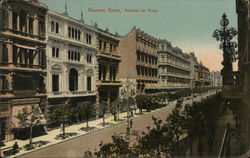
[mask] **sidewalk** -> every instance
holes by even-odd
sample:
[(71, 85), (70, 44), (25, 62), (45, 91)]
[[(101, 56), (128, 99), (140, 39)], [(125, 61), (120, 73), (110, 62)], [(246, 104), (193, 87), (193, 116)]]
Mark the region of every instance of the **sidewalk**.
[[(93, 132), (106, 128), (128, 121), (126, 120), (127, 116), (127, 112), (122, 112), (124, 113), (120, 113), (119, 118), (123, 120), (118, 122), (114, 122), (113, 117), (112, 115), (107, 115), (105, 119), (105, 121), (106, 125), (104, 127), (102, 124), (102, 118), (95, 120), (93, 120), (89, 121), (89, 125), (90, 129), (88, 132), (82, 129), (86, 127), (86, 122), (77, 124), (71, 125), (65, 128), (65, 132), (67, 133), (71, 133), (73, 135), (70, 137), (62, 140), (60, 139), (55, 139), (57, 135), (61, 134), (62, 133), (61, 128), (48, 131), (46, 135), (41, 136), (33, 138), (33, 142), (39, 142), (44, 143), (43, 145), (39, 146), (32, 150), (24, 150), (23, 147), (24, 146), (29, 143), (29, 139), (27, 140), (15, 140), (7, 142), (5, 142), (5, 146), (2, 147), (1, 150), (4, 150), (8, 148), (11, 149), (14, 143), (17, 142), (19, 146), (19, 148), (22, 148), (18, 153), (9, 157), (16, 157), (38, 150), (51, 146), (56, 144), (65, 142), (70, 140), (87, 134)], [(200, 96), (193, 99), (188, 99), (183, 102), (198, 101), (202, 98)], [(143, 115), (154, 112), (161, 109), (156, 109), (149, 112), (143, 112)], [(203, 96), (204, 97), (215, 94), (214, 93), (209, 92), (211, 93), (202, 94)], [(141, 114), (137, 115), (135, 113), (133, 119), (141, 116)], [(173, 102), (168, 104), (170, 105), (175, 103), (176, 101)]]
[[(127, 121), (127, 112), (124, 112), (119, 114), (120, 121), (115, 122), (113, 119), (113, 115), (107, 115), (105, 119), (105, 126), (102, 125), (103, 121), (102, 117), (96, 120), (89, 121), (89, 131), (83, 130), (86, 126), (86, 122), (72, 125), (66, 127), (65, 130), (66, 133), (70, 133), (73, 135), (72, 136), (62, 140), (63, 139), (55, 139), (57, 135), (61, 134), (62, 133), (61, 128), (48, 131), (46, 135), (41, 136), (33, 138), (33, 143), (40, 142), (45, 144), (40, 146), (39, 146), (32, 150), (24, 150), (23, 147), (24, 146), (29, 143), (29, 139), (27, 140), (19, 140), (17, 139), (12, 141), (4, 142), (5, 146), (1, 147), (1, 150), (5, 151), (5, 149), (12, 149), (13, 145), (16, 141), (21, 149), (17, 154), (10, 156), (11, 157), (17, 157), (21, 155), (45, 148), (56, 144), (65, 142), (80, 136), (106, 128), (122, 123)], [(132, 119), (139, 117), (141, 114), (140, 115), (134, 114), (134, 116)], [(145, 112), (143, 110), (143, 115), (148, 113), (150, 112)], [(157, 110), (150, 111), (153, 112), (160, 109), (155, 109)]]
[[(204, 134), (201, 139), (203, 146), (203, 157), (218, 157), (220, 150), (224, 134), (225, 131), (227, 127), (227, 123), (230, 123), (231, 127), (235, 126), (234, 121), (233, 115), (231, 111), (227, 111), (217, 120), (215, 129), (215, 134), (213, 138), (212, 152), (211, 153), (209, 152), (208, 139), (208, 133)], [(198, 139), (196, 139), (193, 143), (193, 154), (194, 155), (190, 156), (190, 150), (189, 148), (186, 152), (186, 157), (199, 157), (199, 154), (197, 150), (198, 144)]]

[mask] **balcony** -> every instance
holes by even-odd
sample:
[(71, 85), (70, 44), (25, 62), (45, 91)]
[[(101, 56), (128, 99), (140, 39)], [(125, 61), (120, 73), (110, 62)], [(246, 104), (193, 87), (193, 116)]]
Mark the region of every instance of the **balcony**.
[(45, 33), (44, 32), (39, 35), (36, 35), (25, 32), (14, 30), (15, 29), (4, 28), (3, 31), (8, 31), (13, 33), (13, 34), (22, 36), (34, 39), (43, 40), (44, 42), (45, 38)]

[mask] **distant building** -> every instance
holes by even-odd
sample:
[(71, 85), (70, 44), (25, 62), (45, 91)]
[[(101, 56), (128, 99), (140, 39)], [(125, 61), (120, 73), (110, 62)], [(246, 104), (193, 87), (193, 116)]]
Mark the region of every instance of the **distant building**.
[(200, 64), (197, 59), (197, 58), (193, 52), (191, 53), (190, 54), (190, 58), (192, 67), (191, 68), (191, 79), (192, 87), (203, 86), (210, 86), (210, 73), (209, 69), (200, 62)]
[(100, 102), (107, 102), (108, 104), (109, 105), (119, 97), (119, 89), (121, 85), (121, 81), (119, 80), (120, 68), (119, 63), (120, 65), (121, 59), (119, 49), (119, 44), (120, 40), (114, 35), (110, 33), (108, 29), (104, 30), (98, 28), (97, 24), (95, 24), (96, 33), (97, 37), (96, 48), (97, 46), (97, 59), (98, 75), (96, 81), (97, 79), (97, 104), (98, 106)]
[[(31, 109), (31, 107), (39, 107), (42, 117), (41, 124), (34, 127), (34, 131), (42, 131), (43, 127), (42, 124), (45, 124), (44, 114), (46, 113), (46, 103), (47, 97), (45, 85), (47, 73), (46, 70), (46, 52), (45, 23), (45, 16), (47, 11), (47, 7), (37, 1), (28, 1), (24, 0), (12, 1), (2, 0), (0, 3), (0, 74), (0, 131), (1, 140), (9, 140), (22, 138), (28, 135), (24, 128), (20, 127), (15, 117), (21, 109), (26, 108)], [(16, 132), (17, 127), (20, 132)]]
[[(96, 79), (97, 73), (96, 68), (97, 64), (96, 57), (96, 31), (91, 27), (83, 23), (83, 19), (77, 20), (67, 16), (67, 9), (64, 14), (57, 13), (53, 11), (48, 11), (46, 18), (46, 23), (47, 49), (46, 47), (47, 55), (47, 68), (48, 72), (47, 79), (48, 108), (48, 115), (51, 115), (56, 108), (67, 102), (73, 107), (75, 107), (80, 103), (88, 101), (93, 103), (93, 106), (96, 101)], [(50, 122), (52, 121), (49, 116)]]
[(192, 88), (198, 85), (199, 85), (199, 69), (198, 62), (197, 58), (193, 52), (192, 52), (188, 55), (190, 55), (191, 71), (191, 83), (192, 87), (191, 85)]
[(210, 84), (210, 70), (200, 62), (198, 66), (199, 66), (199, 75), (198, 77), (201, 85), (199, 86), (209, 86)]
[(159, 80), (158, 84), (161, 91), (175, 89), (191, 88), (191, 67), (190, 56), (187, 54), (182, 52), (182, 50), (177, 47), (172, 47), (171, 43), (166, 40), (158, 40), (158, 51), (157, 49), (158, 55), (158, 67), (159, 71), (158, 75)]
[(222, 77), (219, 71), (215, 71), (217, 72), (213, 71), (211, 72), (210, 73), (210, 84), (211, 82), (210, 86), (217, 87), (222, 87)]
[(121, 56), (120, 71), (120, 77), (123, 83), (120, 93), (122, 97), (127, 96), (132, 96), (136, 94), (145, 93), (153, 93), (157, 91), (157, 70), (158, 72), (157, 63), (157, 40), (153, 37), (145, 33), (139, 29), (134, 27), (127, 35), (120, 37), (120, 52)]

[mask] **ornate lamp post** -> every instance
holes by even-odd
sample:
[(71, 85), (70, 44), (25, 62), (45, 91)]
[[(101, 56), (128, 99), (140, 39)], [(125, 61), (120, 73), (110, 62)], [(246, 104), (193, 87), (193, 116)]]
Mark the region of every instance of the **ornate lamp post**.
[[(130, 113), (129, 115), (130, 111), (130, 105), (128, 103), (127, 101), (127, 119), (126, 136), (128, 140), (129, 139), (130, 133), (130, 128), (131, 130), (130, 123)], [(129, 81), (128, 80), (127, 78), (125, 85), (126, 85), (124, 91), (126, 95), (126, 99), (127, 99), (128, 102), (128, 100), (130, 96), (129, 92), (130, 94), (129, 88), (131, 85)]]
[(220, 26), (221, 24), (222, 28), (214, 30), (213, 36), (216, 40), (221, 42), (219, 47), (223, 50), (223, 58), (222, 65), (224, 66), (222, 70), (221, 69), (221, 74), (223, 77), (223, 85), (230, 85), (231, 83), (230, 72), (234, 71), (233, 70), (232, 66), (232, 62), (236, 61), (237, 57), (237, 51), (235, 50), (237, 47), (237, 46), (236, 42), (231, 41), (233, 38), (234, 37), (238, 34), (235, 28), (230, 27), (230, 28), (228, 27), (229, 21), (227, 18), (226, 14), (224, 13), (220, 22)]

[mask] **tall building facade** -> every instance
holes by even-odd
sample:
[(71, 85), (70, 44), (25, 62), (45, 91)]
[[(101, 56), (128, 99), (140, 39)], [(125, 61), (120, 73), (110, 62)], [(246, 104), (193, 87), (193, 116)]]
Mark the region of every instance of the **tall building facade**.
[(104, 30), (98, 28), (97, 24), (95, 24), (96, 33), (97, 37), (96, 45), (97, 49), (97, 59), (98, 75), (96, 79), (97, 81), (96, 85), (97, 87), (97, 99), (96, 101), (98, 106), (101, 102), (105, 102), (109, 105), (119, 97), (119, 89), (121, 85), (121, 82), (119, 78), (120, 68), (119, 63), (120, 65), (121, 59), (119, 51), (119, 46), (120, 40), (114, 35), (110, 33), (109, 33), (108, 29)]
[(191, 66), (190, 56), (187, 54), (182, 52), (182, 50), (177, 47), (172, 47), (171, 43), (166, 40), (158, 40), (158, 66), (159, 72), (158, 77), (159, 75), (159, 80), (158, 84), (160, 90), (171, 90), (189, 88), (191, 87)]
[[(0, 120), (1, 140), (9, 140), (19, 138), (20, 134), (22, 130), (15, 117), (19, 111), (23, 108), (39, 107), (43, 115), (46, 111), (46, 101), (47, 97), (45, 85), (46, 75), (47, 77), (46, 66), (46, 49), (45, 26), (45, 16), (47, 11), (47, 7), (37, 1), (18, 0), (12, 1), (2, 0), (0, 3)], [(8, 125), (12, 125), (14, 133), (8, 132)], [(42, 125), (34, 128), (35, 131), (42, 126)], [(18, 128), (20, 131), (16, 132)], [(41, 122), (45, 123), (44, 120)]]
[(120, 64), (120, 77), (123, 82), (123, 86), (121, 91), (121, 95), (132, 96), (136, 94), (145, 93), (153, 93), (157, 91), (157, 76), (158, 72), (157, 63), (157, 39), (145, 33), (139, 29), (134, 27), (128, 34), (120, 38), (121, 42), (120, 43), (120, 52), (122, 60)]
[(96, 100), (96, 79), (97, 73), (96, 68), (97, 64), (96, 57), (96, 31), (91, 27), (84, 24), (82, 18), (79, 20), (74, 19), (67, 16), (67, 9), (64, 14), (60, 14), (52, 11), (48, 11), (46, 18), (47, 38), (47, 67), (48, 73), (47, 77), (48, 111), (48, 115), (53, 114), (54, 110), (67, 101), (72, 107), (76, 106), (80, 103), (88, 101), (93, 103), (93, 107)]
[(237, 150), (236, 148), (237, 155), (243, 155), (242, 158), (249, 157), (250, 139), (250, 129), (249, 131), (250, 123), (250, 114), (249, 116), (250, 108), (250, 57), (249, 59), (250, 53), (250, 40), (249, 42), (250, 33), (249, 29), (250, 25), (250, 20), (249, 22), (250, 16), (250, 5), (249, 0), (236, 0), (236, 12), (238, 16), (238, 71), (228, 72), (227, 78), (231, 83), (227, 85), (223, 85), (222, 90), (223, 97), (225, 98), (226, 103), (230, 105), (230, 106), (233, 111), (236, 124), (237, 133), (236, 138), (237, 142)]

